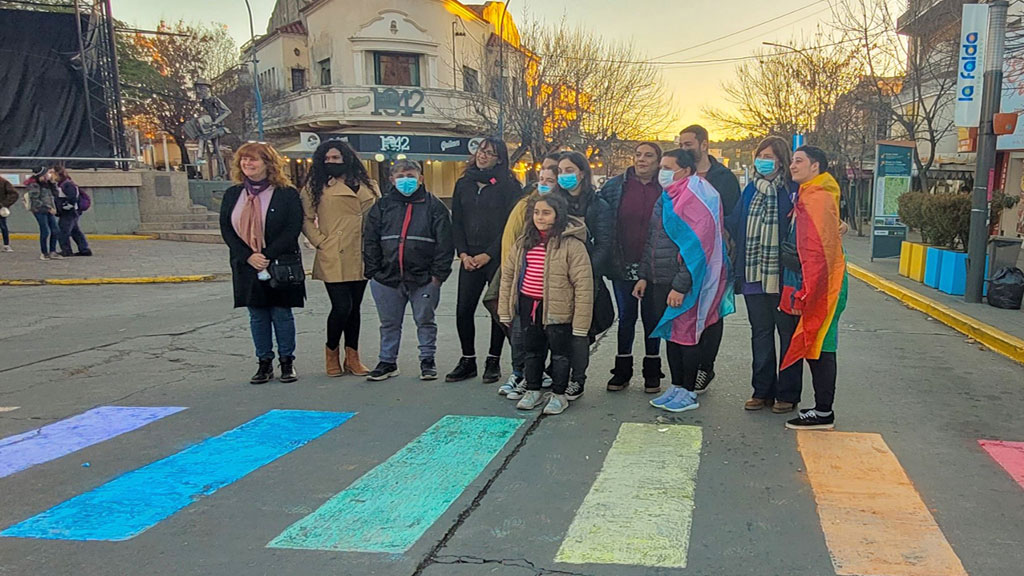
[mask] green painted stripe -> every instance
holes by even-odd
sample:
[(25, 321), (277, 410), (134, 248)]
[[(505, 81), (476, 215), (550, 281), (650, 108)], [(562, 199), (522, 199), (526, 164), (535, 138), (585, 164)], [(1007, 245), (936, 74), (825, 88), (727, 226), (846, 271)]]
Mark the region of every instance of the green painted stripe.
[(272, 548), (305, 549), (389, 553), (401, 553), (410, 548), (480, 474), (525, 421), (519, 419), (449, 415), (444, 417), (404, 448), (354, 482), (351, 486), (333, 497), (315, 511), (289, 527), (266, 546)]
[(608, 453), (603, 466), (571, 525), (555, 558), (556, 562), (576, 564), (615, 564), (678, 568), (686, 568), (696, 480), (702, 442), (702, 428), (691, 426), (624, 423)]

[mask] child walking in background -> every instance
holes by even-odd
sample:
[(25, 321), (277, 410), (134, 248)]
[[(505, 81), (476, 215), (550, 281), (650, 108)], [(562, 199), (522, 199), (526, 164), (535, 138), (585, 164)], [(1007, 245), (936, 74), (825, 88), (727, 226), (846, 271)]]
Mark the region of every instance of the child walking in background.
[(567, 409), (569, 401), (566, 395), (569, 379), (573, 337), (585, 337), (589, 331), (593, 309), (594, 283), (591, 264), (586, 245), (586, 228), (578, 218), (569, 218), (567, 202), (559, 195), (550, 194), (534, 198), (527, 207), (527, 214), (531, 214), (523, 234), (503, 260), (499, 301), (499, 317), (502, 324), (509, 325), (518, 318), (523, 331), (523, 341), (526, 353), (525, 366), (526, 392), (516, 406), (521, 410), (532, 410), (543, 402), (544, 396), (541, 390), (545, 360), (549, 350), (551, 355), (552, 396), (542, 411), (546, 414), (560, 414)]

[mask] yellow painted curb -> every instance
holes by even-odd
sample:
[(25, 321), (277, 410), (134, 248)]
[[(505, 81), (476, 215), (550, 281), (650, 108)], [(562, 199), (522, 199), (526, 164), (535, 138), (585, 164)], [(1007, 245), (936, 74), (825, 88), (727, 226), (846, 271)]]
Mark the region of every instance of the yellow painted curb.
[(0, 279), (0, 286), (29, 286), (52, 285), (72, 286), (85, 285), (145, 284), (180, 283), (207, 282), (217, 280), (217, 275), (188, 275), (182, 276), (134, 277), (112, 278), (81, 278), (59, 279), (23, 280), (10, 280)]
[(848, 262), (848, 270), (854, 277), (880, 290), (913, 308), (927, 314), (931, 317), (970, 337), (994, 351), (1020, 363), (1024, 364), (1024, 340), (989, 325), (859, 267)]
[[(129, 235), (115, 235), (93, 234), (88, 234), (86, 239), (93, 240), (152, 240), (157, 238), (152, 235), (143, 235), (139, 234)], [(13, 233), (9, 236), (13, 239), (22, 240), (38, 240), (39, 234), (19, 233)]]

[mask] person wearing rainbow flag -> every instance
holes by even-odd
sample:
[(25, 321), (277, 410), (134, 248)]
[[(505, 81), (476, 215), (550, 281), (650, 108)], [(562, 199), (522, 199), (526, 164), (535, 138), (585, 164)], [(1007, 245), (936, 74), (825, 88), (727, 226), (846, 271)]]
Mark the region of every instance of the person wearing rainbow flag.
[(806, 359), (811, 370), (815, 399), (815, 408), (801, 409), (798, 417), (787, 422), (786, 427), (795, 430), (833, 429), (835, 418), (832, 408), (836, 389), (837, 366), (838, 322), (847, 302), (848, 284), (845, 255), (842, 244), (837, 199), (839, 185), (828, 172), (828, 158), (820, 148), (804, 146), (795, 151), (790, 167), (792, 179), (800, 185), (793, 211), (792, 225), (788, 240), (781, 243), (780, 259), (783, 269), (783, 282), (780, 310), (789, 316), (789, 322), (795, 326), (792, 339), (782, 343), (781, 371)]
[(656, 308), (656, 316), (661, 319), (649, 337), (665, 340), (672, 385), (667, 392), (649, 402), (652, 406), (672, 412), (683, 412), (698, 408), (696, 385), (703, 350), (714, 357), (720, 344), (724, 318), (735, 311), (732, 276), (727, 251), (722, 201), (716, 189), (705, 179), (697, 175), (697, 165), (694, 152), (678, 148), (662, 155), (659, 179), (664, 191), (655, 205), (633, 295), (638, 299), (647, 294)]

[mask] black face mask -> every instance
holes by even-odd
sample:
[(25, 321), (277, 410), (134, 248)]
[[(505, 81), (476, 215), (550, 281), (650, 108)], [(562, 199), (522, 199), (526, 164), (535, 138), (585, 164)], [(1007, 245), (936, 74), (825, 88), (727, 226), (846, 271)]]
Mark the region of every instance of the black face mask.
[(347, 174), (346, 166), (341, 163), (325, 163), (325, 172), (331, 177), (335, 178), (339, 178)]

